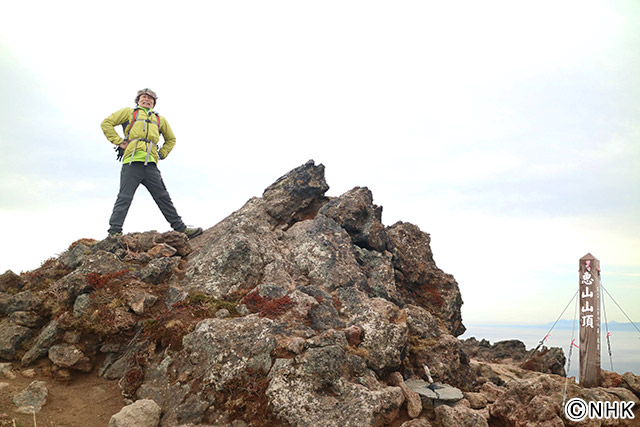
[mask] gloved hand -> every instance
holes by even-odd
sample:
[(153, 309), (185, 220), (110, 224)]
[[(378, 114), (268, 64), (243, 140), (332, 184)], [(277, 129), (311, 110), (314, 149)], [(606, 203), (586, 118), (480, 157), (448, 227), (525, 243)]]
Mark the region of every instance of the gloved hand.
[(117, 161), (121, 161), (123, 157), (124, 153), (125, 150), (121, 147), (116, 145), (115, 150), (117, 153)]

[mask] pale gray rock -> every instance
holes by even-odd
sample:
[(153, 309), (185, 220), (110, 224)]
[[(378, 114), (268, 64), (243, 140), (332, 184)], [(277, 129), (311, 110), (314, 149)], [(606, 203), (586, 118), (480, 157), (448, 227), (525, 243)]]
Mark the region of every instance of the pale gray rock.
[(225, 383), (249, 369), (262, 369), (267, 373), (272, 365), (271, 352), (276, 348), (276, 339), (270, 334), (273, 323), (270, 319), (252, 315), (229, 319), (207, 319), (198, 323), (194, 331), (183, 338), (183, 346), (188, 353), (197, 354), (198, 358), (194, 371), (203, 373), (203, 386), (216, 390), (222, 389)]
[(203, 421), (202, 420), (205, 412), (209, 407), (211, 405), (207, 402), (194, 395), (189, 395), (181, 405), (176, 408), (176, 418), (178, 423), (192, 423), (197, 424)]
[(400, 427), (432, 427), (432, 424), (426, 419), (422, 418), (418, 418), (413, 420), (407, 421), (401, 424)]
[[(164, 414), (161, 419), (162, 425), (171, 426), (176, 424), (176, 420), (177, 410), (191, 390), (190, 385), (170, 381), (170, 369), (174, 369), (173, 360), (170, 356), (166, 356), (159, 363), (155, 363), (145, 371), (144, 381), (135, 392), (136, 399), (145, 399), (152, 400), (158, 404), (163, 410)], [(120, 386), (123, 385), (121, 380)]]
[(184, 290), (201, 292), (221, 299), (238, 291), (252, 289), (260, 283), (275, 283), (288, 289), (293, 289), (293, 280), (288, 272), (286, 254), (279, 241), (280, 235), (275, 231), (270, 223), (271, 217), (265, 212), (265, 203), (262, 199), (253, 198), (242, 207), (198, 238), (199, 245), (189, 257), (183, 282)]
[(159, 405), (152, 400), (146, 399), (142, 399), (122, 408), (118, 413), (112, 416), (108, 424), (108, 427), (158, 427), (162, 410)]
[(348, 381), (334, 370), (345, 363), (345, 358), (336, 345), (331, 348), (316, 348), (314, 353), (296, 358), (297, 363), (290, 359), (278, 359), (269, 375), (270, 379), (267, 395), (276, 415), (293, 426), (355, 427), (385, 424), (395, 418), (404, 399), (401, 389), (397, 387), (386, 387), (382, 385), (372, 388)]
[(438, 397), (434, 390), (431, 389), (426, 381), (418, 379), (409, 379), (405, 381), (405, 383), (409, 389), (415, 392), (420, 395), (423, 402), (426, 400), (428, 406), (432, 406), (432, 401)]
[(89, 294), (81, 294), (77, 296), (77, 297), (74, 303), (73, 310), (73, 317), (80, 317), (85, 314), (91, 302)]
[(147, 265), (137, 272), (137, 276), (143, 281), (148, 283), (157, 284), (163, 281), (170, 276), (174, 269), (179, 265), (180, 261), (179, 257), (171, 257), (169, 258), (157, 258), (150, 261)]
[(27, 366), (34, 362), (38, 359), (47, 355), (49, 348), (59, 336), (59, 323), (57, 319), (52, 319), (40, 332), (32, 346), (23, 356), (21, 362), (22, 366)]
[(404, 311), (399, 309), (395, 304), (380, 298), (368, 298), (366, 294), (352, 287), (339, 289), (336, 293), (341, 305), (340, 314), (350, 319), (348, 323), (357, 325), (363, 332), (363, 339), (359, 346), (367, 350), (366, 360), (369, 367), (377, 371), (398, 368), (402, 362), (402, 352), (407, 344), (407, 325)]
[(294, 269), (293, 276), (303, 276), (308, 278), (310, 284), (330, 292), (338, 288), (362, 283), (367, 279), (359, 265), (349, 235), (333, 220), (319, 213), (313, 220), (302, 221), (295, 224), (284, 234), (284, 241), (289, 249), (291, 263)]
[(65, 343), (61, 344), (58, 344), (51, 347), (48, 352), (49, 358), (54, 364), (62, 368), (67, 368), (84, 372), (91, 372), (93, 366), (89, 358), (79, 349), (75, 345)]
[(27, 414), (34, 413), (38, 413), (46, 403), (48, 394), (48, 389), (45, 382), (41, 381), (33, 381), (26, 389), (14, 396), (13, 400), (18, 412)]
[(90, 247), (84, 244), (80, 243), (75, 245), (70, 249), (62, 253), (58, 260), (61, 263), (70, 269), (74, 270), (80, 266), (83, 262), (86, 257), (90, 252)]
[(440, 383), (434, 383), (429, 385), (429, 388), (435, 392), (436, 396), (436, 400), (440, 401), (444, 403), (453, 403), (458, 401), (464, 398), (462, 391), (457, 388), (451, 386), (446, 384)]
[(386, 251), (382, 253), (362, 248), (356, 246), (354, 248), (357, 260), (367, 279), (359, 284), (359, 288), (372, 297), (379, 297), (390, 301), (399, 306), (403, 306), (404, 302), (395, 280), (395, 270), (392, 263), (392, 256), (390, 252)]
[(115, 254), (99, 249), (97, 249), (83, 258), (82, 263), (79, 268), (57, 281), (54, 286), (65, 291), (69, 302), (73, 302), (78, 295), (92, 291), (86, 280), (88, 273), (106, 274), (119, 272), (127, 269), (127, 267)]
[(94, 272), (101, 274), (114, 273), (127, 269), (127, 267), (115, 254), (105, 251), (99, 250), (93, 253), (92, 253), (84, 259), (80, 267), (80, 272), (86, 275), (87, 273)]

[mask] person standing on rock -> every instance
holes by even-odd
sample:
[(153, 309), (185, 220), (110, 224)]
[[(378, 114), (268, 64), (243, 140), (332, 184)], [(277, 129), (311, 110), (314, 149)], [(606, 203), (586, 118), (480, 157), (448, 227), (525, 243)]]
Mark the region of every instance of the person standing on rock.
[[(176, 138), (167, 120), (152, 110), (157, 100), (157, 94), (148, 87), (137, 92), (135, 108), (127, 107), (117, 111), (102, 121), (101, 127), (107, 139), (116, 146), (118, 157), (123, 163), (120, 176), (120, 189), (109, 221), (110, 227), (108, 231), (110, 236), (122, 235), (122, 227), (137, 188), (141, 184), (146, 187), (164, 216), (174, 230), (185, 233), (189, 239), (195, 237), (202, 233), (202, 227), (192, 228), (186, 226), (177, 212), (162, 179), (157, 163), (159, 159), (165, 159), (175, 146)], [(114, 127), (123, 125), (124, 139), (117, 134)], [(161, 133), (165, 142), (159, 148), (158, 144)]]

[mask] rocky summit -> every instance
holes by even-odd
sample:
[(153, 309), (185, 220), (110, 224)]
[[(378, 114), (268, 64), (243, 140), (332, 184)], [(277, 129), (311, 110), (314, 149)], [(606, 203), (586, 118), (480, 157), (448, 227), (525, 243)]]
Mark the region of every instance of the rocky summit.
[[(436, 267), (430, 245), (430, 236), (411, 223), (400, 222), (386, 227), (381, 221), (382, 208), (374, 204), (370, 189), (358, 186), (338, 197), (328, 197), (323, 166), (310, 161), (284, 175), (234, 213), (190, 242), (182, 233), (152, 231), (96, 240), (80, 239), (36, 270), (18, 275), (10, 271), (0, 276), (0, 359), (0, 373), (11, 379), (11, 372), (36, 367), (72, 389), (78, 379), (91, 373), (118, 384), (127, 405), (111, 417), (109, 426), (460, 426), (551, 426), (574, 425), (563, 417), (562, 400), (575, 397), (638, 402), (640, 378), (630, 373), (621, 376), (609, 373), (605, 388), (584, 389), (564, 376), (564, 356), (559, 348), (527, 353), (522, 342), (491, 343), (457, 339), (465, 331), (461, 316), (462, 298), (455, 278)], [(13, 410), (38, 413), (53, 397), (42, 382), (36, 381), (14, 399), (15, 406), (0, 417), (10, 418)], [(631, 420), (592, 420), (591, 425), (638, 425)]]

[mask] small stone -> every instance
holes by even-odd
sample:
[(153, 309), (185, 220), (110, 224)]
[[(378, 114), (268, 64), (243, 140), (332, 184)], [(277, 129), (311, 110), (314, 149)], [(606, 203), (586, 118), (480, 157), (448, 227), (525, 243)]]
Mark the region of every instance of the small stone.
[(171, 257), (177, 253), (177, 249), (165, 243), (162, 243), (155, 246), (148, 251), (148, 255), (154, 258), (167, 257)]
[(42, 325), (43, 319), (33, 311), (16, 311), (10, 314), (9, 319), (14, 323), (18, 325), (27, 327), (34, 328), (38, 327)]
[(49, 350), (49, 359), (56, 365), (63, 368), (68, 368), (82, 371), (83, 372), (90, 372), (92, 369), (92, 365), (88, 357), (74, 345), (68, 344), (60, 344), (52, 346)]
[(491, 382), (486, 382), (481, 387), (480, 391), (485, 397), (489, 403), (494, 403), (498, 398), (504, 394), (504, 389), (502, 389), (493, 383)]
[(63, 336), (63, 341), (70, 344), (76, 344), (80, 342), (81, 337), (81, 333), (78, 331), (66, 331)]
[(0, 363), (0, 374), (2, 374), (5, 378), (10, 379), (15, 379), (16, 377), (15, 373), (13, 371), (13, 367), (11, 363)]
[(358, 347), (362, 341), (363, 338), (362, 329), (355, 325), (352, 325), (344, 330), (347, 341), (352, 347)]
[(78, 317), (82, 316), (86, 311), (90, 303), (90, 298), (89, 294), (80, 294), (76, 299), (74, 303), (73, 312), (73, 316)]
[(72, 377), (70, 370), (65, 368), (62, 368), (56, 365), (52, 365), (51, 370), (51, 374), (54, 379), (58, 381), (64, 382), (68, 382), (71, 381)]
[(32, 413), (38, 413), (46, 402), (48, 394), (48, 389), (43, 381), (34, 381), (24, 390), (13, 398), (13, 402), (18, 408), (18, 412), (27, 414)]
[(429, 383), (423, 380), (417, 379), (408, 379), (405, 383), (409, 388), (419, 394), (423, 400), (426, 399), (435, 400), (438, 396), (433, 390), (429, 388)]
[(141, 399), (123, 408), (116, 414), (112, 416), (108, 424), (108, 427), (157, 427), (160, 421), (160, 416), (162, 411), (159, 405), (151, 399)]
[(416, 392), (412, 390), (406, 385), (402, 376), (399, 372), (395, 372), (390, 375), (390, 383), (395, 386), (400, 387), (404, 395), (407, 402), (407, 408), (408, 414), (410, 418), (416, 418), (421, 413), (423, 408), (422, 403), (420, 396)]
[(127, 302), (128, 305), (136, 314), (141, 315), (145, 313), (148, 309), (154, 305), (158, 298), (154, 295), (146, 292), (141, 292), (132, 296)]
[(286, 349), (291, 352), (295, 354), (301, 354), (304, 349), (305, 344), (306, 342), (307, 341), (300, 337), (293, 337), (286, 345)]
[(456, 388), (446, 384), (439, 383), (435, 383), (428, 386), (437, 394), (437, 400), (445, 402), (456, 402), (463, 399), (465, 397), (460, 390)]
[(223, 318), (228, 318), (230, 315), (230, 313), (228, 309), (222, 308), (215, 313), (216, 318), (225, 319)]
[(31, 379), (35, 378), (37, 374), (35, 370), (36, 369), (25, 369), (20, 372), (23, 377)]
[(486, 397), (482, 393), (466, 392), (464, 395), (470, 405), (471, 409), (483, 409), (487, 406), (488, 402)]

